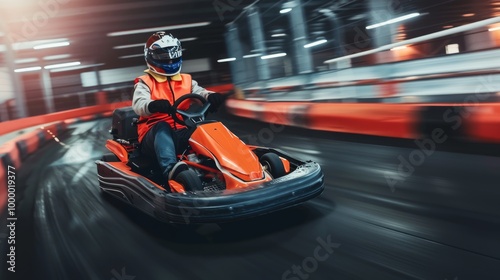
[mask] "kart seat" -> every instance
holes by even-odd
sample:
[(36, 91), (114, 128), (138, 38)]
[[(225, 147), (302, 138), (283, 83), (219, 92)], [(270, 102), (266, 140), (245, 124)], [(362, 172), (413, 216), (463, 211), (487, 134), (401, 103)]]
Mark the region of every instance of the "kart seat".
[(112, 127), (110, 132), (113, 136), (113, 140), (123, 140), (131, 144), (138, 143), (137, 122), (139, 117), (133, 110), (131, 106), (120, 108), (114, 110), (112, 117)]
[(113, 140), (114, 140), (125, 146), (129, 154), (127, 165), (131, 168), (131, 170), (148, 178), (154, 181), (161, 182), (163, 179), (159, 166), (155, 160), (141, 153), (139, 146), (137, 128), (137, 122), (139, 117), (133, 110), (131, 106), (115, 109), (112, 116), (112, 126), (110, 132), (113, 136)]

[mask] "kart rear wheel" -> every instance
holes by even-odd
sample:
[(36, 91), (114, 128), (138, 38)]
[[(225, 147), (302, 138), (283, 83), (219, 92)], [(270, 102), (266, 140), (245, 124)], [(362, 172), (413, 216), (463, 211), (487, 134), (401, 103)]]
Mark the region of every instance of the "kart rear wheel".
[(270, 173), (273, 178), (277, 178), (285, 175), (286, 173), (285, 168), (281, 160), (277, 154), (273, 153), (267, 153), (261, 156), (260, 160), (261, 164), (266, 167), (268, 172)]
[(176, 176), (174, 180), (176, 181), (183, 186), (186, 191), (202, 191), (203, 189), (201, 181), (197, 174), (192, 170), (188, 169), (190, 170), (187, 170), (183, 171)]

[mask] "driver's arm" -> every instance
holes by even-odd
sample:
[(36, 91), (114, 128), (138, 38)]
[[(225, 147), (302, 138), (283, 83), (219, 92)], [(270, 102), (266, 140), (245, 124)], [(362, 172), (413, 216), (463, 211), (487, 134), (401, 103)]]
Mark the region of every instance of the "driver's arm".
[(214, 92), (210, 91), (209, 91), (202, 87), (198, 85), (198, 83), (194, 80), (192, 80), (192, 93), (195, 94), (201, 95), (203, 98), (207, 99), (210, 94)]
[(151, 97), (151, 93), (149, 87), (141, 81), (140, 81), (134, 85), (134, 91), (132, 105), (134, 112), (140, 116), (146, 117), (151, 115), (151, 113), (148, 108), (149, 103), (152, 102)]

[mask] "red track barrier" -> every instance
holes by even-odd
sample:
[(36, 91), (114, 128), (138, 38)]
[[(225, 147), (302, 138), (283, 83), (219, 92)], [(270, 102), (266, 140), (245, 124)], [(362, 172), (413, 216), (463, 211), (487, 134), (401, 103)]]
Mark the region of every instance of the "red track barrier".
[(417, 119), (417, 107), (404, 104), (313, 104), (307, 113), (308, 125), (313, 129), (337, 132), (362, 134), (379, 136), (411, 139), (417, 137), (417, 133), (415, 130)]
[(222, 84), (224, 85), (219, 85), (206, 87), (207, 90), (220, 93), (226, 93), (232, 91), (234, 88), (233, 84)]
[[(302, 102), (258, 102), (232, 99), (227, 101), (227, 107), (230, 112), (238, 116), (256, 119), (273, 123), (303, 127), (311, 129), (345, 133), (350, 133), (399, 138), (414, 139), (425, 136), (424, 133), (428, 133), (427, 129), (441, 128), (451, 133), (455, 130), (455, 134), (450, 136), (462, 137), (470, 141), (500, 143), (500, 104), (496, 103), (461, 104), (395, 104), (373, 103), (324, 103)], [(426, 113), (428, 108), (443, 107), (442, 111), (432, 109), (437, 115)], [(447, 114), (446, 110), (454, 111), (456, 114)]]
[(0, 163), (0, 179), (2, 183), (0, 183), (0, 217), (7, 205), (7, 194), (8, 196), (7, 188), (8, 184), (7, 183), (7, 166), (4, 166), (3, 162), (1, 160)]
[(0, 128), (0, 135), (8, 133), (25, 128), (67, 119), (76, 118), (83, 116), (92, 115), (112, 111), (117, 108), (131, 105), (131, 101), (124, 101), (124, 102), (101, 105), (87, 107), (78, 109), (63, 111), (55, 113), (45, 115), (37, 116), (14, 120), (3, 122)]
[(86, 121), (94, 119), (97, 117), (109, 117), (114, 109), (131, 105), (131, 101), (95, 106), (72, 110), (64, 111), (46, 115), (32, 117), (4, 122), (0, 128), (0, 135), (26, 128), (36, 126), (40, 126), (39, 128), (31, 132), (22, 135), (1, 145), (0, 148), (0, 217), (6, 208), (8, 191), (7, 176), (6, 171), (9, 165), (13, 165), (16, 169), (20, 168), (23, 161), (28, 155), (33, 153), (46, 142), (51, 140), (64, 131), (69, 124), (79, 121)]
[(466, 128), (468, 135), (474, 139), (487, 142), (491, 142), (500, 143), (500, 104), (479, 104), (483, 106), (474, 106), (471, 110), (471, 114), (468, 120), (468, 124)]

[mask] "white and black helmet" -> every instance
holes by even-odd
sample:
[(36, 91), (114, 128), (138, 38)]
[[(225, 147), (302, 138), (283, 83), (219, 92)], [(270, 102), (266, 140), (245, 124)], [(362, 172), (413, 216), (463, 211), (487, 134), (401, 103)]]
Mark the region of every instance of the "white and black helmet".
[(165, 76), (173, 76), (181, 72), (182, 60), (182, 49), (181, 42), (170, 34), (165, 34), (165, 32), (155, 32), (146, 42), (144, 50), (145, 59), (149, 69), (153, 72)]

